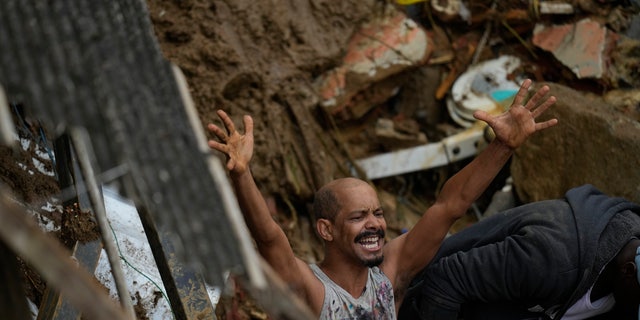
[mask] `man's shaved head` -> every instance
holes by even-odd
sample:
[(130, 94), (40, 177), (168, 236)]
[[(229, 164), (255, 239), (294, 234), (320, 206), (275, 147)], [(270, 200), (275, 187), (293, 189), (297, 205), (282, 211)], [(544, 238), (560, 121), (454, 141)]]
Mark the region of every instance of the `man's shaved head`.
[(337, 214), (341, 208), (338, 198), (338, 193), (346, 189), (362, 185), (367, 183), (359, 179), (349, 177), (334, 180), (321, 187), (315, 194), (312, 209), (316, 219), (326, 219), (333, 222)]

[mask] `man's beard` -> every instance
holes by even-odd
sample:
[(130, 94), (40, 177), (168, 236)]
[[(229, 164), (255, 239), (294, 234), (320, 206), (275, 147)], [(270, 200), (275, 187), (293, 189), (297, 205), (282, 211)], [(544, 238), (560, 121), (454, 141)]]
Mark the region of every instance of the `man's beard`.
[(364, 266), (370, 267), (368, 268), (379, 266), (383, 261), (385, 256), (381, 255), (380, 256), (373, 259), (365, 260), (362, 262), (366, 265)]
[[(382, 239), (384, 239), (385, 235), (385, 231), (381, 229), (377, 229), (379, 230), (371, 231), (365, 231), (359, 234), (354, 240), (354, 242), (359, 242), (362, 238), (367, 237), (372, 235), (376, 235), (380, 237)], [(364, 260), (362, 260), (363, 264), (369, 268), (378, 266), (379, 265), (383, 262), (385, 256), (381, 255), (372, 259)]]

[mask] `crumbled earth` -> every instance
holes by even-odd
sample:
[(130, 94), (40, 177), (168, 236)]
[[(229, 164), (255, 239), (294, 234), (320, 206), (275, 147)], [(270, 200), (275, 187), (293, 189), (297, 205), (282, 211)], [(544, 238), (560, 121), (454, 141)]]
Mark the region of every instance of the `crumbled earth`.
[(61, 216), (60, 233), (60, 239), (65, 246), (72, 249), (77, 241), (84, 242), (88, 242), (99, 239), (100, 235), (97, 223), (96, 223), (92, 214), (88, 211), (82, 211), (79, 207), (78, 203), (74, 203), (66, 207), (65, 207)]

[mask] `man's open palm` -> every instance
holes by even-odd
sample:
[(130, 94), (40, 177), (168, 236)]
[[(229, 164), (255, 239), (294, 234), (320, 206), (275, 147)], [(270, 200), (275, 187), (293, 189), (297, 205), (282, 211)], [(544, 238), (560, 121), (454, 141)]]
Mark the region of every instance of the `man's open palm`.
[(527, 79), (522, 84), (509, 110), (497, 116), (493, 116), (484, 111), (476, 111), (473, 116), (479, 120), (485, 121), (493, 130), (497, 139), (509, 147), (515, 149), (525, 142), (528, 137), (534, 133), (557, 124), (557, 119), (552, 119), (544, 122), (536, 123), (535, 119), (556, 102), (556, 98), (552, 96), (542, 100), (549, 91), (549, 86), (542, 86), (523, 106), (523, 103), (528, 93), (528, 90), (531, 85), (531, 80)]
[(233, 122), (227, 114), (223, 110), (218, 110), (217, 114), (224, 124), (226, 131), (214, 124), (209, 124), (207, 127), (221, 142), (214, 140), (209, 140), (208, 144), (210, 148), (217, 150), (223, 153), (227, 156), (227, 169), (234, 174), (242, 174), (248, 170), (248, 164), (252, 157), (254, 144), (253, 129), (253, 121), (251, 117), (247, 115), (243, 117), (245, 133), (242, 134), (237, 131)]

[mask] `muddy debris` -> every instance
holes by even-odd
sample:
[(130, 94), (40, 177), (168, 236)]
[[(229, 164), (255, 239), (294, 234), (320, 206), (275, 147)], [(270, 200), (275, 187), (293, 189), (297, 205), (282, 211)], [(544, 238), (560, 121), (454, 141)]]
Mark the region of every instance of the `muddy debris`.
[[(465, 1), (461, 0), (409, 2), (365, 1), (296, 1), (296, 7), (285, 1), (181, 1), (163, 0), (146, 2), (158, 42), (165, 57), (183, 70), (202, 125), (217, 121), (215, 109), (226, 110), (238, 125), (243, 114), (254, 116), (255, 151), (251, 169), (262, 192), (266, 195), (274, 218), (282, 225), (296, 253), (311, 263), (322, 259), (308, 209), (315, 189), (335, 178), (357, 174), (367, 180), (366, 173), (356, 165), (359, 159), (442, 141), (474, 125), (467, 99), (493, 102), (498, 109), (509, 103), (502, 100), (506, 90), (481, 90), (497, 83), (485, 76), (473, 78), (466, 89), (454, 92), (458, 80), (480, 64), (509, 56), (520, 61), (515, 69), (502, 68), (500, 81), (514, 85), (528, 77), (538, 84), (551, 83), (559, 101), (568, 106), (557, 113), (566, 119), (565, 129), (530, 142), (529, 148), (518, 153), (465, 218), (456, 223), (451, 233), (476, 222), (490, 205), (495, 192), (509, 190), (509, 205), (547, 198), (578, 183), (591, 182), (612, 194), (629, 190), (622, 196), (640, 199), (637, 170), (640, 159), (620, 154), (639, 145), (640, 97), (640, 5), (635, 1), (499, 1)], [(20, 146), (0, 146), (0, 178), (18, 200), (55, 226), (60, 241), (70, 249), (76, 241), (93, 241), (100, 236), (92, 217), (76, 205), (45, 210), (46, 202), (60, 193), (51, 156), (51, 130), (26, 117), (19, 102), (11, 103)], [(433, 200), (443, 183), (469, 161), (469, 157), (428, 169), (373, 180), (388, 217), (389, 234), (396, 237), (412, 226)], [(239, 286), (220, 300), (215, 311), (219, 319), (270, 319), (269, 315)], [(21, 262), (27, 297), (38, 307), (46, 284), (25, 263)], [(589, 156), (584, 156), (583, 141), (590, 141)], [(552, 156), (536, 153), (537, 148), (551, 151)], [(145, 319), (145, 311), (136, 309), (139, 319)]]

